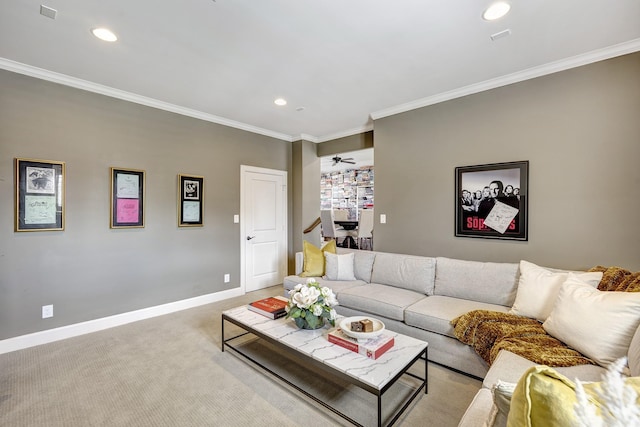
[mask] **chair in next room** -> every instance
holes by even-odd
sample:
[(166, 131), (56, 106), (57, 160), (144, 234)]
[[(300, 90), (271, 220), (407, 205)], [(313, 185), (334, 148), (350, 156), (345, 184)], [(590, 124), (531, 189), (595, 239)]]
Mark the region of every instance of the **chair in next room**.
[(339, 239), (343, 239), (349, 236), (355, 237), (355, 231), (348, 231), (341, 228), (337, 228), (334, 222), (333, 211), (331, 210), (321, 210), (321, 221), (322, 235), (324, 240), (331, 239), (335, 239), (337, 244), (341, 243)]
[(361, 209), (358, 213), (359, 222), (357, 232), (358, 245), (360, 249), (365, 249), (365, 240), (368, 244), (366, 245), (369, 250), (373, 250), (373, 239), (374, 215), (374, 211), (369, 209)]

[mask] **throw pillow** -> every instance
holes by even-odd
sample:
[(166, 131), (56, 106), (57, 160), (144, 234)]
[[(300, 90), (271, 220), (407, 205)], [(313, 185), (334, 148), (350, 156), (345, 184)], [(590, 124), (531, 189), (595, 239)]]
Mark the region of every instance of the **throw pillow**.
[(512, 397), (516, 384), (505, 382), (500, 380), (493, 386), (493, 394), (494, 404), (497, 408), (497, 412), (492, 425), (498, 426), (502, 426), (506, 425), (511, 403)]
[(336, 244), (335, 240), (332, 240), (325, 245), (321, 249), (306, 241), (303, 241), (303, 270), (300, 274), (300, 277), (320, 277), (324, 275), (325, 263), (324, 252), (336, 254)]
[[(537, 426), (554, 427), (575, 425), (576, 418), (574, 405), (577, 401), (575, 390), (576, 384), (552, 368), (545, 366), (535, 366), (526, 371), (517, 384), (512, 396), (510, 409), (507, 422), (507, 427)], [(583, 384), (588, 401), (594, 405), (599, 412), (603, 405), (599, 400), (598, 393), (602, 383)], [(626, 385), (631, 386), (636, 392), (640, 392), (640, 378), (625, 378)]]
[(342, 280), (347, 281), (352, 280), (356, 280), (354, 273), (354, 253), (350, 253), (342, 255), (338, 255), (326, 252), (324, 254), (326, 260), (325, 269), (325, 274), (324, 278), (327, 280)]
[(558, 298), (550, 315), (542, 325), (546, 332), (593, 360), (601, 366), (605, 366), (622, 357), (626, 356), (633, 336), (640, 323), (640, 293), (634, 292), (605, 292), (595, 289), (590, 285), (583, 282), (571, 272), (568, 278), (562, 286), (559, 292)]
[(640, 325), (634, 334), (634, 335), (631, 341), (628, 352), (628, 364), (631, 377), (632, 376), (640, 376)]
[[(522, 260), (520, 263), (520, 276), (515, 301), (509, 313), (536, 319), (543, 322), (547, 319), (552, 310), (561, 286), (568, 277), (570, 271), (565, 271), (553, 270), (541, 267), (529, 262)], [(602, 278), (602, 272), (582, 272), (576, 273), (581, 280), (596, 288)]]

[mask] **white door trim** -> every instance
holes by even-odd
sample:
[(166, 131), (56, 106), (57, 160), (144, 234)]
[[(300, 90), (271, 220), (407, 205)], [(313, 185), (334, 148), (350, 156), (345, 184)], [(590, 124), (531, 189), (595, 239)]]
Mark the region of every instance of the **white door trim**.
[(284, 231), (283, 244), (285, 256), (280, 260), (281, 270), (284, 277), (288, 270), (288, 213), (287, 207), (288, 203), (287, 178), (287, 171), (264, 168), (245, 165), (241, 165), (240, 202), (240, 242), (241, 252), (240, 285), (242, 294), (246, 294), (246, 246), (245, 242), (247, 234), (245, 227), (245, 193), (246, 189), (244, 184), (246, 173), (260, 173), (280, 176), (283, 178), (284, 196), (282, 199), (282, 209), (284, 213), (283, 224)]

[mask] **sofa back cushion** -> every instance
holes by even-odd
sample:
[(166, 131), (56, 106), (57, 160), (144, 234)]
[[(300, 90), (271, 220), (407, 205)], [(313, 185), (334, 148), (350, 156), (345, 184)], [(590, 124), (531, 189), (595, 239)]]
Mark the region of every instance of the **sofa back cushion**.
[(504, 263), (482, 262), (461, 260), (438, 257), (436, 263), (435, 289), (434, 294), (459, 298), (481, 302), (506, 306), (511, 306), (515, 299), (518, 280), (518, 263)]
[(372, 283), (382, 284), (410, 290), (428, 295), (433, 295), (435, 275), (435, 258), (398, 254), (378, 252), (375, 257), (371, 278)]

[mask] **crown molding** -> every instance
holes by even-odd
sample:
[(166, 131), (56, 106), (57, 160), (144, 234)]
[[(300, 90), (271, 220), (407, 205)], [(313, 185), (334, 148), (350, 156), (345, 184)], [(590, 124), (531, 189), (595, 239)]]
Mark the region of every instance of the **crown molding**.
[(350, 136), (367, 132), (373, 130), (373, 125), (372, 123), (365, 126), (351, 129), (336, 133), (314, 138), (316, 143), (320, 143), (329, 141)]
[(111, 97), (154, 108), (202, 120), (242, 130), (290, 142), (292, 141), (292, 136), (272, 131), (221, 117), (143, 96), (77, 78), (21, 63), (4, 58), (0, 58), (0, 68), (17, 73), (63, 85)]
[(635, 39), (630, 41), (550, 63), (540, 66), (492, 79), (428, 97), (420, 99), (372, 113), (371, 118), (375, 120), (409, 111), (450, 100), (496, 88), (581, 66), (627, 54), (640, 51), (640, 39)]
[[(373, 130), (373, 123), (368, 125), (318, 137), (302, 133), (298, 137), (272, 131), (243, 123), (139, 95), (21, 63), (0, 57), (0, 68), (10, 71), (95, 93), (210, 122), (286, 141), (291, 142), (301, 139), (316, 143), (321, 143)], [(375, 120), (484, 91), (531, 79), (623, 55), (640, 51), (640, 39), (635, 39), (630, 41), (514, 73), (420, 99), (371, 113), (371, 119)]]
[(311, 142), (316, 143), (318, 143), (318, 141), (317, 137), (307, 134), (305, 134), (303, 133), (292, 139), (295, 141), (300, 141), (302, 140)]

